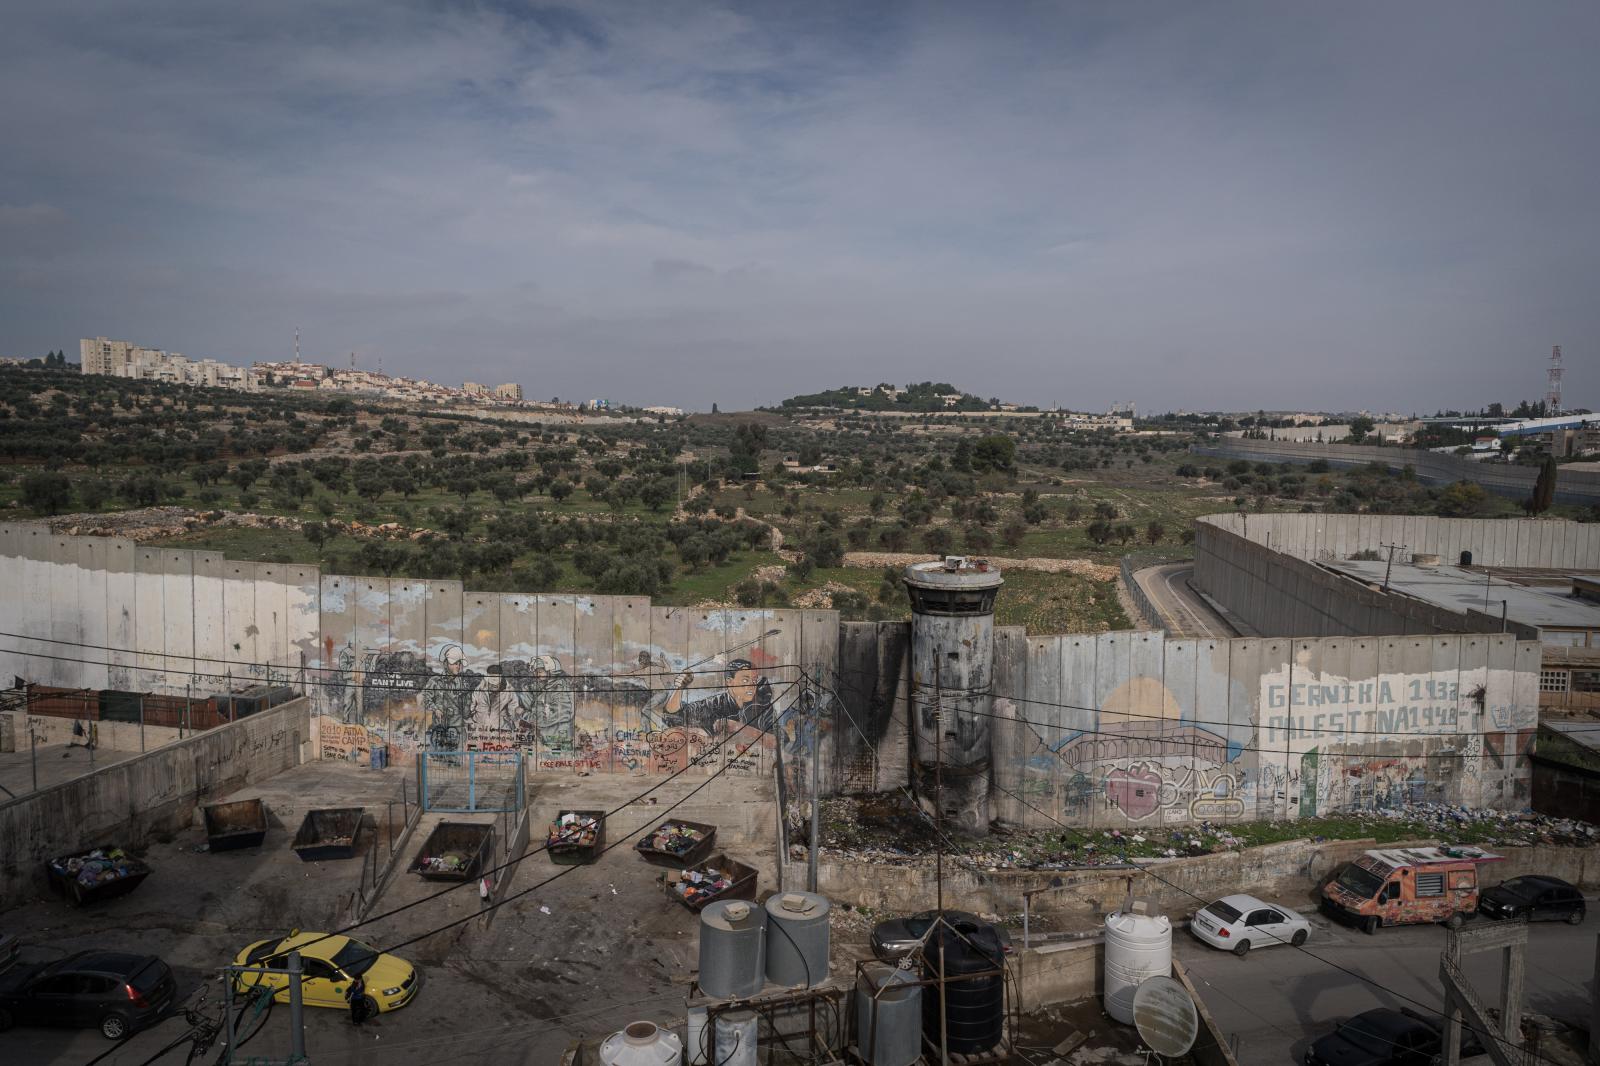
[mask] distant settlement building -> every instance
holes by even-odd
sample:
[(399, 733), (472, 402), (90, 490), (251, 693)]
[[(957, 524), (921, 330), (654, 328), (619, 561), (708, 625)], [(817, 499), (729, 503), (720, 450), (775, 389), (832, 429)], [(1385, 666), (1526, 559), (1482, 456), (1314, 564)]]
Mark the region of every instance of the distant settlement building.
[(129, 342), (99, 337), (80, 339), (80, 358), (82, 373), (176, 384), (255, 391), (260, 383), (251, 368), (237, 367), (213, 359), (190, 360), (180, 354), (142, 347)]

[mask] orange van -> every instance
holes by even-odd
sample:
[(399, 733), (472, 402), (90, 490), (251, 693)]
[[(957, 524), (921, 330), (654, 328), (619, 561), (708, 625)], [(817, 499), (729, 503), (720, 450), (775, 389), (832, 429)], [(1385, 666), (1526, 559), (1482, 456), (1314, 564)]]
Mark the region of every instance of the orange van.
[(1380, 926), (1442, 922), (1453, 928), (1477, 911), (1479, 899), (1478, 866), (1504, 858), (1473, 847), (1447, 846), (1428, 848), (1373, 849), (1347, 865), (1322, 888), (1321, 910), (1333, 917), (1355, 924), (1371, 935)]

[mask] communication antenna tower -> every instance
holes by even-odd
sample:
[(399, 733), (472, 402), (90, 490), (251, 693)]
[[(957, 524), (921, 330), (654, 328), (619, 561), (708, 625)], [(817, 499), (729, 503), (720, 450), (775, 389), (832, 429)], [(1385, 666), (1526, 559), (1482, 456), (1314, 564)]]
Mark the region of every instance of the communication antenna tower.
[(300, 334), (297, 326), (294, 332), (294, 362), (297, 366), (300, 362)]
[(1561, 413), (1562, 407), (1561, 395), (1562, 387), (1562, 353), (1560, 345), (1554, 345), (1552, 351), (1548, 371), (1547, 414), (1553, 416)]

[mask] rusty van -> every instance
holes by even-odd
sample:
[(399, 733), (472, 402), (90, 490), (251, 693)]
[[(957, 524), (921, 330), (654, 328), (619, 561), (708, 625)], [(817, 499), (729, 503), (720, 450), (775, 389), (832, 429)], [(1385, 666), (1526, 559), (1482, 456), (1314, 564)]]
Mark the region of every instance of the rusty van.
[(1454, 929), (1477, 911), (1479, 900), (1479, 866), (1504, 858), (1473, 847), (1445, 846), (1424, 848), (1397, 848), (1370, 850), (1343, 867), (1321, 890), (1321, 909), (1331, 917), (1354, 924), (1371, 935), (1381, 926), (1442, 922)]

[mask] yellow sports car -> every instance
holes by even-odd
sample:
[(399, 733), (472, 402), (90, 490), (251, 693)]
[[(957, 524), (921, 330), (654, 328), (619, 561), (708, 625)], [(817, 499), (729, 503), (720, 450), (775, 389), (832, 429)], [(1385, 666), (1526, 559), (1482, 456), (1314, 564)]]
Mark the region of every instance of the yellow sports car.
[(299, 950), (302, 964), (302, 994), (304, 1005), (347, 1009), (349, 987), (358, 976), (363, 980), (370, 1013), (394, 1011), (408, 1004), (420, 987), (416, 969), (403, 959), (382, 953), (350, 937), (295, 930), (286, 938), (259, 941), (248, 946), (234, 959), (234, 965), (260, 967), (266, 971), (235, 973), (233, 990), (242, 996), (258, 986), (273, 988), (276, 1002), (289, 1002), (288, 952)]

